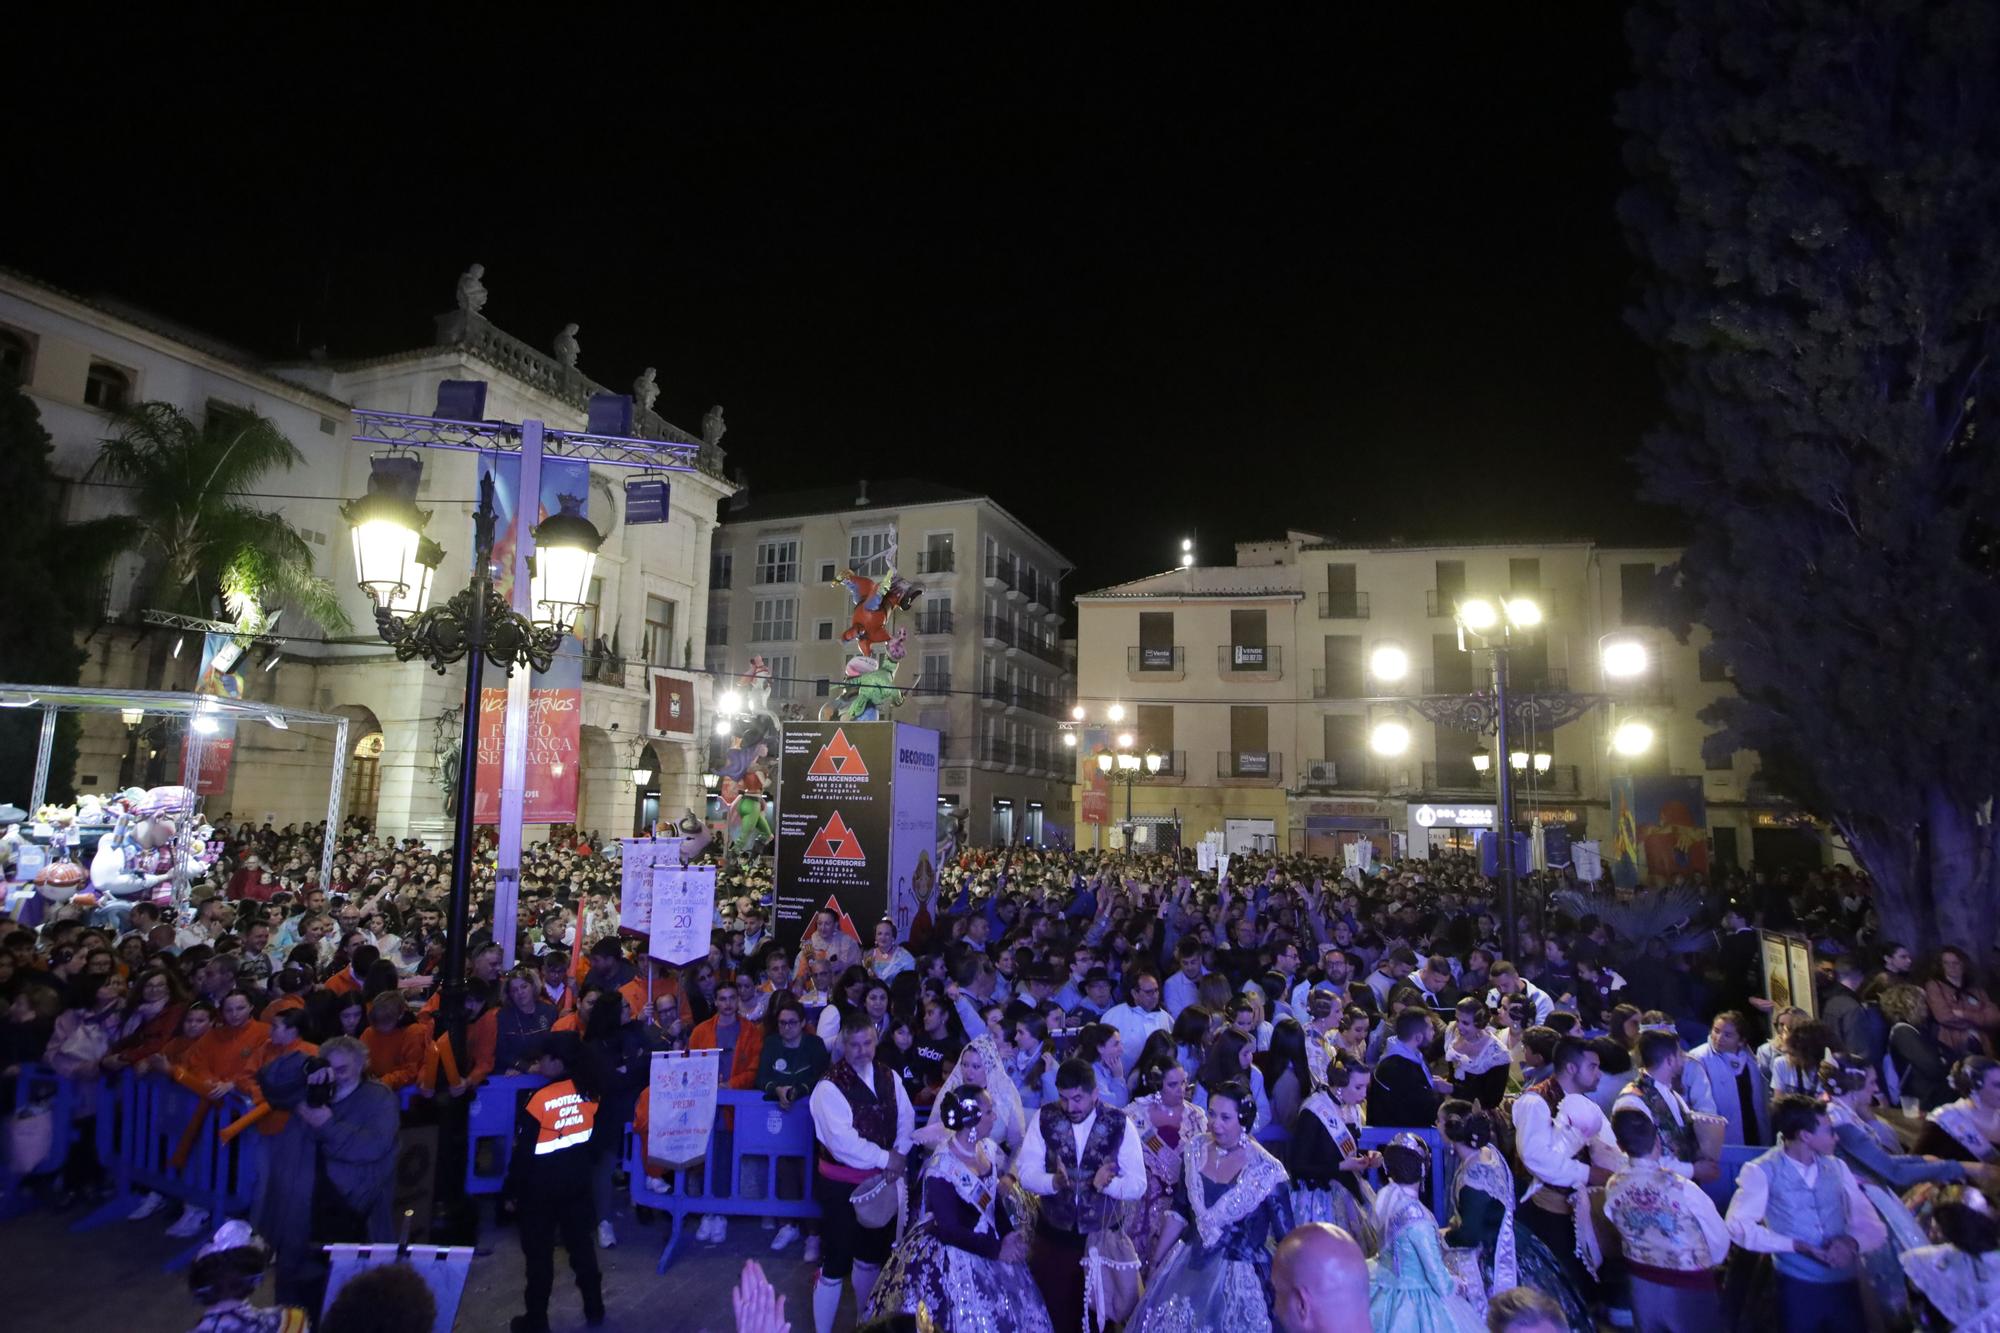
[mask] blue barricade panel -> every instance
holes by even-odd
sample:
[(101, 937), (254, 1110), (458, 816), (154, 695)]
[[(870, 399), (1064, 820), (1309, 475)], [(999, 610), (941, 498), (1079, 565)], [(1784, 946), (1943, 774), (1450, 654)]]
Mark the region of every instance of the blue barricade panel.
[[(718, 1091), (718, 1112), (703, 1165), (668, 1170), (671, 1193), (654, 1193), (646, 1187), (644, 1143), (630, 1133), (626, 1159), (630, 1175), (631, 1204), (665, 1213), (670, 1219), (670, 1233), (657, 1267), (664, 1273), (678, 1247), (685, 1217), (691, 1213), (793, 1219), (816, 1218), (820, 1211), (812, 1196), (814, 1141), (810, 1108), (803, 1100), (784, 1112), (759, 1092), (740, 1090)], [(747, 1186), (757, 1186), (755, 1193), (746, 1198)]]
[(519, 1112), (529, 1094), (547, 1081), (536, 1074), (491, 1076), (474, 1090), (468, 1114), (466, 1193), (473, 1195), (500, 1193), (507, 1174)]
[[(11, 1099), (5, 1105), (11, 1121), (6, 1153), (0, 1153), (0, 1217), (32, 1206), (24, 1184), (27, 1177), (53, 1173), (63, 1167), (76, 1132), (73, 1121), (74, 1089), (72, 1082), (56, 1074), (51, 1067), (40, 1064), (23, 1064), (12, 1081)], [(38, 1141), (45, 1131), (48, 1146), (32, 1162), (22, 1161), (16, 1170), (17, 1134), (22, 1145)], [(34, 1124), (16, 1122), (25, 1115), (34, 1119)]]

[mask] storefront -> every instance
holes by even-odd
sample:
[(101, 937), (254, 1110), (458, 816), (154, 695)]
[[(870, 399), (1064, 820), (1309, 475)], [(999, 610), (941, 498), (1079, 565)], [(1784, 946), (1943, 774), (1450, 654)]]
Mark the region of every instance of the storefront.
[(1409, 806), (1409, 855), (1427, 860), (1434, 855), (1472, 855), (1475, 851), (1474, 833), (1493, 830), (1497, 819), (1496, 806), (1489, 804), (1421, 803)]
[(1303, 841), (1294, 848), (1308, 855), (1340, 863), (1345, 854), (1342, 848), (1360, 840), (1374, 844), (1376, 861), (1386, 861), (1394, 855), (1391, 820), (1378, 801), (1303, 801), (1293, 824), (1294, 837)]

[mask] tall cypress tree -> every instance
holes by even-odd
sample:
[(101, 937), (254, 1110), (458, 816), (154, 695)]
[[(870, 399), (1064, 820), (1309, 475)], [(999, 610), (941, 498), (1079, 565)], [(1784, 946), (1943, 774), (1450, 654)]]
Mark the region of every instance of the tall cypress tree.
[(1640, 0), (1627, 21), (1639, 81), (1619, 103), (1633, 184), (1620, 211), (1646, 279), (1632, 322), (1661, 354), (1671, 419), (1644, 442), (1639, 457), (1647, 497), (1679, 507), (1695, 535), (1669, 581), (1682, 624), (1699, 617), (1734, 676), (1737, 692), (1708, 711), (1713, 750), (1755, 749), (1773, 784), (1836, 828), (1873, 878), (1885, 930), (1920, 949), (1958, 941), (1981, 955), (1993, 938), (1997, 849), (1990, 805), (2000, 773), (2000, 584), (1995, 583), (2000, 457), (1993, 444), (2000, 297), (2000, 24), (1985, 0)]

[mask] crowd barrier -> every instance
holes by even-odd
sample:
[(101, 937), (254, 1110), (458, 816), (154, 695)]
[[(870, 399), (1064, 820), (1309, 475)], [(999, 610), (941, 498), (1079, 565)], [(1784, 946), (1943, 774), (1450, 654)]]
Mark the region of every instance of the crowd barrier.
[[(664, 1274), (676, 1254), (688, 1214), (806, 1219), (820, 1215), (811, 1190), (814, 1168), (813, 1125), (809, 1106), (801, 1100), (786, 1112), (758, 1091), (722, 1090), (717, 1095), (718, 1113), (704, 1162), (668, 1168), (669, 1194), (655, 1193), (646, 1188), (645, 1144), (628, 1127), (626, 1156), (631, 1204), (668, 1214), (671, 1229), (655, 1270)], [(744, 1168), (754, 1165), (761, 1169), (760, 1193), (746, 1196), (745, 1186), (753, 1177)], [(733, 1107), (733, 1117), (721, 1112)], [(722, 1128), (733, 1118), (733, 1128)]]
[[(8, 1217), (34, 1206), (26, 1184), (31, 1176), (45, 1176), (64, 1167), (75, 1133), (73, 1114), (74, 1088), (72, 1082), (56, 1074), (51, 1067), (41, 1064), (23, 1064), (12, 1079), (12, 1096), (5, 1106), (9, 1127), (6, 1152), (0, 1155), (0, 1217)], [(47, 1142), (38, 1152), (29, 1146), (45, 1135)], [(35, 1160), (18, 1162), (14, 1159), (32, 1153)]]
[(465, 1189), (468, 1195), (499, 1194), (506, 1178), (515, 1137), (517, 1119), (528, 1095), (548, 1081), (537, 1074), (491, 1076), (474, 1089), (468, 1115), (468, 1133)]
[[(252, 1131), (224, 1141), (222, 1130), (252, 1107), (248, 1099), (234, 1092), (215, 1102), (204, 1099), (162, 1075), (133, 1076), (127, 1072), (106, 1080), (98, 1091), (95, 1147), (113, 1190), (112, 1198), (71, 1227), (80, 1232), (126, 1218), (139, 1194), (150, 1191), (207, 1211), (215, 1218), (247, 1215), (255, 1201), (264, 1148), (262, 1137)], [(173, 1272), (191, 1261), (205, 1236), (171, 1258), (165, 1267)]]

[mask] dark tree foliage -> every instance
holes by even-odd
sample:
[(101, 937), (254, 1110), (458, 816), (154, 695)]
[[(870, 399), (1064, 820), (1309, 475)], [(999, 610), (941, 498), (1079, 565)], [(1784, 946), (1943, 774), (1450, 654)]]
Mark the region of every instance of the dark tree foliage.
[(1834, 825), (1872, 875), (1886, 932), (1917, 944), (1994, 939), (1995, 837), (1986, 811), (2000, 766), (2000, 598), (1993, 545), (2000, 505), (1994, 358), (2000, 282), (2000, 22), (1985, 0), (1642, 0), (1627, 21), (1639, 81), (1620, 101), (1633, 185), (1620, 213), (1646, 276), (1633, 324), (1661, 353), (1671, 421), (1644, 441), (1639, 457), (1647, 498), (1680, 508), (1694, 535), (1670, 580), (1680, 629), (1699, 618), (1733, 671), (1738, 693), (1702, 715), (1720, 728), (1712, 748), (1756, 750), (1773, 785)]
[[(8, 581), (0, 600), (0, 681), (25, 684), (75, 684), (87, 653), (78, 645), (78, 631), (96, 609), (90, 588), (98, 564), (75, 549), (62, 522), (60, 484), (49, 466), (52, 446), (34, 403), (11, 378), (0, 374), (0, 476), (6, 479), (6, 518), (0, 525), (0, 566)], [(0, 710), (0, 802), (25, 804), (29, 798), (39, 741), (41, 710)], [(48, 800), (64, 802), (71, 800), (80, 728), (73, 713), (60, 717), (54, 741)]]

